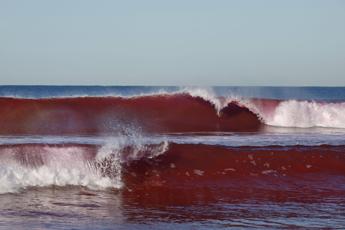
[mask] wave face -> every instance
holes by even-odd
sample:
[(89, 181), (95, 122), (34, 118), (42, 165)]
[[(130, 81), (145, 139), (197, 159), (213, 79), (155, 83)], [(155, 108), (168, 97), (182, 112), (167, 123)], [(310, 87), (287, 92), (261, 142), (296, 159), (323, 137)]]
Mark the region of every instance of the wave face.
[(255, 131), (259, 130), (262, 124), (257, 115), (245, 107), (237, 103), (230, 103), (218, 112), (213, 103), (199, 97), (194, 97), (187, 94), (175, 94), (173, 95), (166, 95), (144, 96), (131, 98), (113, 97), (98, 97), (47, 99), (14, 99), (4, 98), (0, 99), (0, 112), (2, 115), (0, 119), (0, 134), (5, 135), (14, 134), (18, 135), (29, 134), (90, 134), (111, 133), (118, 132), (118, 126), (133, 126), (138, 127), (145, 132), (153, 132), (157, 133), (170, 132), (201, 132), (224, 131)]

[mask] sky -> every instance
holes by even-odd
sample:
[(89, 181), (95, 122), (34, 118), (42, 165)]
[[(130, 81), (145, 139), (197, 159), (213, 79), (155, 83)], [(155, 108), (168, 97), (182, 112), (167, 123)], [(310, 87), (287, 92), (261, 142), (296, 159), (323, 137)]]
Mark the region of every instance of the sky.
[(291, 0), (287, 1), (273, 0), (176, 0), (172, 1), (158, 0), (93, 0), (0, 0), (0, 84), (5, 85), (27, 84), (32, 85), (193, 85), (294, 86), (345, 86), (345, 0)]

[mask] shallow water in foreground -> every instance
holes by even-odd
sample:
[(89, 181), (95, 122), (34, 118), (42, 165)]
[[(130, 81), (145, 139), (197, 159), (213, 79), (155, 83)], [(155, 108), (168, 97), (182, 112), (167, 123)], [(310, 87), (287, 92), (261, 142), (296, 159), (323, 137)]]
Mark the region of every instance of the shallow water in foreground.
[[(345, 160), (343, 140), (344, 135), (341, 130), (306, 133), (288, 132), (284, 128), (284, 132), (253, 134), (220, 133), (216, 134), (175, 134), (134, 139), (140, 143), (118, 137), (109, 138), (85, 136), (40, 136), (0, 137), (1, 180), (0, 209), (0, 229), (181, 229), (255, 228), (259, 229), (294, 228), (334, 228), (343, 229), (345, 225)], [(114, 159), (114, 164), (121, 162), (121, 170), (109, 171), (114, 184), (100, 183), (94, 188), (101, 176), (88, 167), (101, 154), (109, 155), (118, 152), (128, 157), (121, 159)], [(168, 143), (166, 149), (158, 147), (165, 141)], [(108, 144), (111, 139), (110, 148), (103, 148)], [(122, 177), (113, 177), (117, 173)]]
[[(299, 191), (290, 191), (284, 188), (261, 189), (246, 185), (247, 189), (239, 188), (218, 189), (214, 188), (185, 189), (179, 188), (158, 190), (150, 194), (143, 193), (141, 198), (128, 191), (117, 191), (113, 190), (99, 191), (93, 191), (78, 187), (68, 187), (32, 188), (17, 194), (4, 194), (0, 196), (0, 228), (7, 229), (42, 229), (46, 228), (57, 229), (191, 229), (229, 228), (227, 227), (242, 228), (337, 228), (342, 229), (345, 225), (345, 187), (335, 189), (330, 186), (323, 186), (317, 189), (304, 190), (302, 183)], [(336, 183), (345, 184), (345, 177), (334, 178)]]

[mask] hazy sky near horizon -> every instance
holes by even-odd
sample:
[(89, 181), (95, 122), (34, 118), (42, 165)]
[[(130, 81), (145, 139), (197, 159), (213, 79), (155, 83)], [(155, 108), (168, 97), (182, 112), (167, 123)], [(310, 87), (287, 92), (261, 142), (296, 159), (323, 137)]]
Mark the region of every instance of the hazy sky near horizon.
[(57, 1), (43, 0), (0, 0), (0, 84), (12, 84), (135, 85), (299, 85), (345, 86), (345, 0), (291, 0), (287, 1), (265, 0), (260, 1), (252, 0), (176, 0), (172, 1), (152, 0), (128, 0), (124, 1), (108, 0), (61, 0)]

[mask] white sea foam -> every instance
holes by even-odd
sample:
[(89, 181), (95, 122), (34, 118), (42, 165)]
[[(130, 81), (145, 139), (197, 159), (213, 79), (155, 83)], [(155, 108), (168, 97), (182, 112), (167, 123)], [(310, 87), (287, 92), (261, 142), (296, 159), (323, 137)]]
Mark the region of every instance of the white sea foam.
[(35, 186), (41, 187), (48, 186), (62, 186), (71, 185), (84, 186), (93, 189), (98, 189), (110, 187), (115, 188), (121, 188), (121, 181), (113, 180), (109, 177), (105, 177), (94, 167), (85, 158), (85, 149), (76, 147), (65, 147), (61, 148), (55, 147), (42, 147), (38, 150), (38, 147), (32, 149), (28, 148), (24, 148), (24, 151), (38, 151), (33, 153), (27, 152), (19, 152), (17, 147), (10, 147), (2, 149), (0, 161), (0, 193), (15, 192), (28, 187)]
[(289, 101), (284, 101), (279, 104), (271, 115), (268, 115), (262, 112), (261, 114), (266, 124), (274, 126), (287, 127), (297, 127), (304, 128), (317, 127), (340, 128), (345, 128), (345, 103), (325, 103), (305, 101), (287, 100)]

